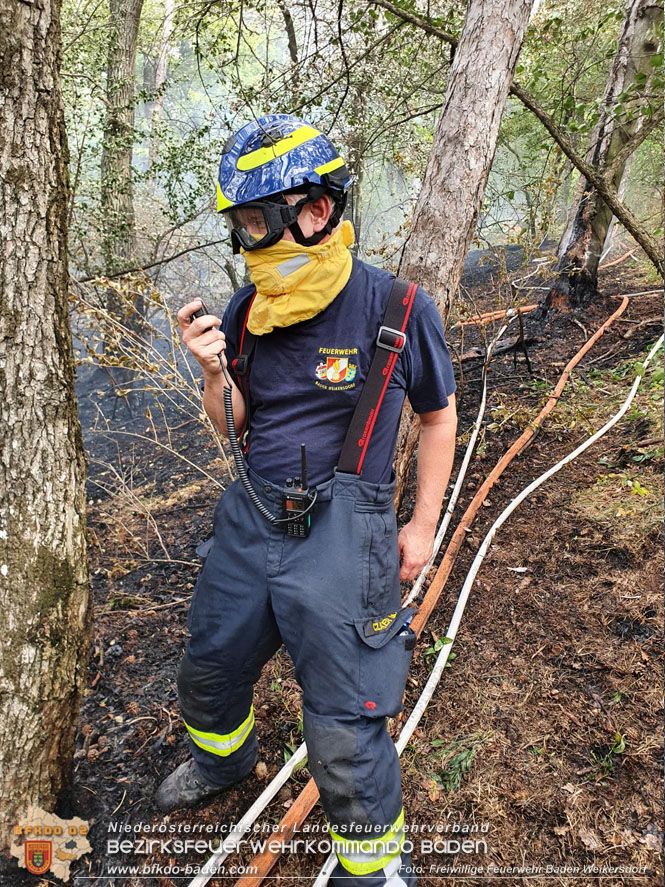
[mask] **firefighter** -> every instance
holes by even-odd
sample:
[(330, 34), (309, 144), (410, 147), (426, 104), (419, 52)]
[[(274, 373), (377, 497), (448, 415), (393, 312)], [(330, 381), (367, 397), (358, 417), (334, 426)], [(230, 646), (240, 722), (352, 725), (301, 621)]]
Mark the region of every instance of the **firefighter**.
[[(223, 406), (224, 377), (220, 355), (231, 380), (234, 424), (245, 435), (247, 475), (262, 506), (277, 515), (287, 492), (301, 485), (301, 444), (307, 445), (309, 485), (317, 494), (301, 538), (285, 530), (286, 524), (268, 522), (238, 480), (231, 484), (215, 507), (212, 544), (196, 584), (186, 624), (191, 635), (178, 672), (179, 703), (192, 755), (161, 783), (155, 800), (162, 811), (187, 806), (216, 795), (251, 772), (257, 762), (258, 746), (251, 699), (262, 668), (284, 642), (303, 693), (303, 726), (310, 771), (316, 782), (339, 859), (332, 882), (368, 887), (411, 885), (416, 882), (404, 844), (405, 834), (399, 760), (385, 720), (399, 714), (415, 637), (408, 624), (415, 610), (401, 607), (400, 581), (414, 578), (431, 555), (436, 527), (453, 460), (456, 424), (453, 371), (440, 316), (433, 300), (414, 283), (402, 299), (393, 298), (394, 276), (353, 257), (354, 230), (342, 217), (352, 177), (327, 136), (297, 117), (274, 114), (246, 125), (224, 145), (217, 187), (217, 207), (229, 225), (234, 251), (243, 254), (251, 282), (233, 295), (221, 319), (211, 314), (191, 319), (202, 303), (195, 299), (177, 313), (183, 339), (204, 370), (204, 408), (222, 435), (228, 432)], [(421, 417), (416, 498), (411, 518), (398, 535), (393, 500), (395, 477), (392, 464), (404, 396)], [(358, 419), (360, 396), (376, 356), (387, 359), (375, 408)], [(391, 305), (403, 314), (402, 332), (384, 323)]]

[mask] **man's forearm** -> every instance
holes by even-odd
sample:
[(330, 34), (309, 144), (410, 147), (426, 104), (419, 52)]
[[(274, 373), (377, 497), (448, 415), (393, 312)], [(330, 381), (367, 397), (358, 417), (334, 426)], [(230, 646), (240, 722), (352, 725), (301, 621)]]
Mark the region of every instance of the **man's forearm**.
[(424, 529), (434, 531), (438, 523), (443, 499), (451, 474), (455, 451), (456, 419), (453, 408), (450, 420), (437, 424), (422, 424), (420, 433), (417, 466), (417, 484), (415, 505), (411, 522)]
[[(224, 436), (228, 438), (223, 398), (223, 392), (226, 385), (222, 372), (212, 375), (204, 374), (203, 406), (217, 430)], [(238, 437), (242, 434), (245, 423), (245, 406), (244, 399), (240, 391), (232, 381), (232, 397), (234, 421)]]

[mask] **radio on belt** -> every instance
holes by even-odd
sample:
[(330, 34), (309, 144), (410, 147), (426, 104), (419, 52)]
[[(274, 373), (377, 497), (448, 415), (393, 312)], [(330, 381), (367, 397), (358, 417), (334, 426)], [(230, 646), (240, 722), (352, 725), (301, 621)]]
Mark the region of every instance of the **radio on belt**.
[(306, 447), (304, 442), (301, 446), (301, 477), (287, 478), (285, 486), (282, 492), (282, 517), (290, 520), (284, 524), (286, 535), (302, 538), (306, 538), (309, 534), (311, 526), (311, 509), (313, 502), (313, 495), (307, 488), (308, 481), (307, 472)]

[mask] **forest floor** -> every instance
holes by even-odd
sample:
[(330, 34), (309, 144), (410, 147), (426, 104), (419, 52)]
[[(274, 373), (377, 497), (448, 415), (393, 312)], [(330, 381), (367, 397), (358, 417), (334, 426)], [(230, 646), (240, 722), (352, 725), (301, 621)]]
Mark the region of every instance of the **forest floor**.
[[(407, 822), (443, 831), (412, 836), (421, 885), (514, 883), (500, 867), (541, 866), (544, 873), (529, 884), (571, 884), (563, 866), (582, 886), (600, 883), (599, 875), (583, 867), (643, 867), (639, 883), (662, 883), (663, 797), (662, 793), (663, 483), (663, 373), (660, 359), (645, 377), (634, 406), (620, 425), (523, 503), (498, 534), (474, 585), (449, 664), (434, 698), (401, 760)], [(58, 812), (90, 820), (93, 852), (73, 865), (73, 884), (181, 885), (192, 879), (184, 874), (111, 874), (110, 865), (199, 865), (207, 855), (163, 853), (113, 855), (106, 852), (108, 839), (147, 837), (111, 829), (139, 825), (180, 829), (236, 822), (301, 740), (300, 691), (283, 648), (265, 668), (254, 697), (262, 760), (255, 773), (213, 802), (161, 817), (151, 798), (159, 782), (188, 756), (186, 735), (178, 712), (175, 675), (186, 641), (185, 615), (200, 564), (194, 548), (209, 535), (217, 490), (167, 451), (143, 441), (86, 435), (89, 457), (89, 554), (94, 586), (94, 641), (76, 745), (73, 782)], [(415, 652), (404, 705), (407, 715), (422, 690), (469, 566), (490, 524), (524, 486), (571, 450), (616, 411), (631, 386), (635, 367), (663, 328), (659, 298), (637, 297), (574, 371), (560, 402), (526, 452), (511, 464), (485, 502)], [(568, 361), (619, 304), (616, 294), (656, 288), (628, 261), (601, 273), (602, 298), (582, 313), (543, 320), (528, 314), (524, 319), (531, 373), (522, 354), (499, 355), (491, 365), (487, 417), (456, 513), (459, 518), (490, 469), (536, 414)], [(536, 266), (495, 274), (476, 262), (468, 271), (457, 309), (487, 311), (508, 304), (509, 280), (522, 277)], [(458, 362), (458, 467), (479, 405), (481, 359)], [(172, 447), (220, 479), (226, 469), (195, 422), (171, 432)], [(312, 879), (325, 859), (322, 854), (293, 854), (280, 860), (271, 875), (279, 881)], [(304, 767), (284, 786), (259, 821), (276, 824), (310, 776)], [(451, 327), (446, 338), (459, 356), (481, 344), (479, 327)], [(226, 878), (215, 877), (210, 884), (233, 883), (231, 866), (249, 862), (247, 855), (229, 858)], [(636, 881), (619, 870), (609, 881), (618, 886)], [(544, 293), (519, 291), (520, 302), (536, 301)], [(470, 840), (473, 852), (456, 851), (454, 841)], [(324, 822), (317, 805), (309, 821)], [(181, 838), (220, 836), (179, 832)], [(439, 842), (430, 853), (422, 840)]]

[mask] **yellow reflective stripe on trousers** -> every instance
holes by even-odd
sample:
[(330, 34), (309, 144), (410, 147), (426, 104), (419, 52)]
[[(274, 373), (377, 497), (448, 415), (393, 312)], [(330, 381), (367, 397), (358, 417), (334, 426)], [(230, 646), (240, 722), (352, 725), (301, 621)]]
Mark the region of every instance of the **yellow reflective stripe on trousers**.
[[(329, 832), (335, 843), (342, 846), (335, 848), (339, 861), (345, 870), (355, 875), (369, 874), (379, 870), (400, 853), (405, 839), (403, 826), (404, 822), (404, 810), (402, 809), (397, 819), (386, 833), (375, 839), (365, 839), (359, 836), (348, 838), (339, 835), (329, 826)], [(387, 850), (389, 844), (394, 845)]]
[(287, 135), (269, 147), (260, 148), (238, 158), (236, 166), (241, 171), (249, 171), (267, 163), (309, 140), (322, 134), (311, 126), (302, 126)]
[(253, 707), (252, 705), (248, 716), (241, 725), (229, 734), (219, 734), (211, 732), (204, 732), (196, 729), (185, 722), (186, 727), (191, 738), (199, 747), (213, 754), (221, 756), (228, 756), (237, 750), (245, 741), (251, 732), (255, 721)]

